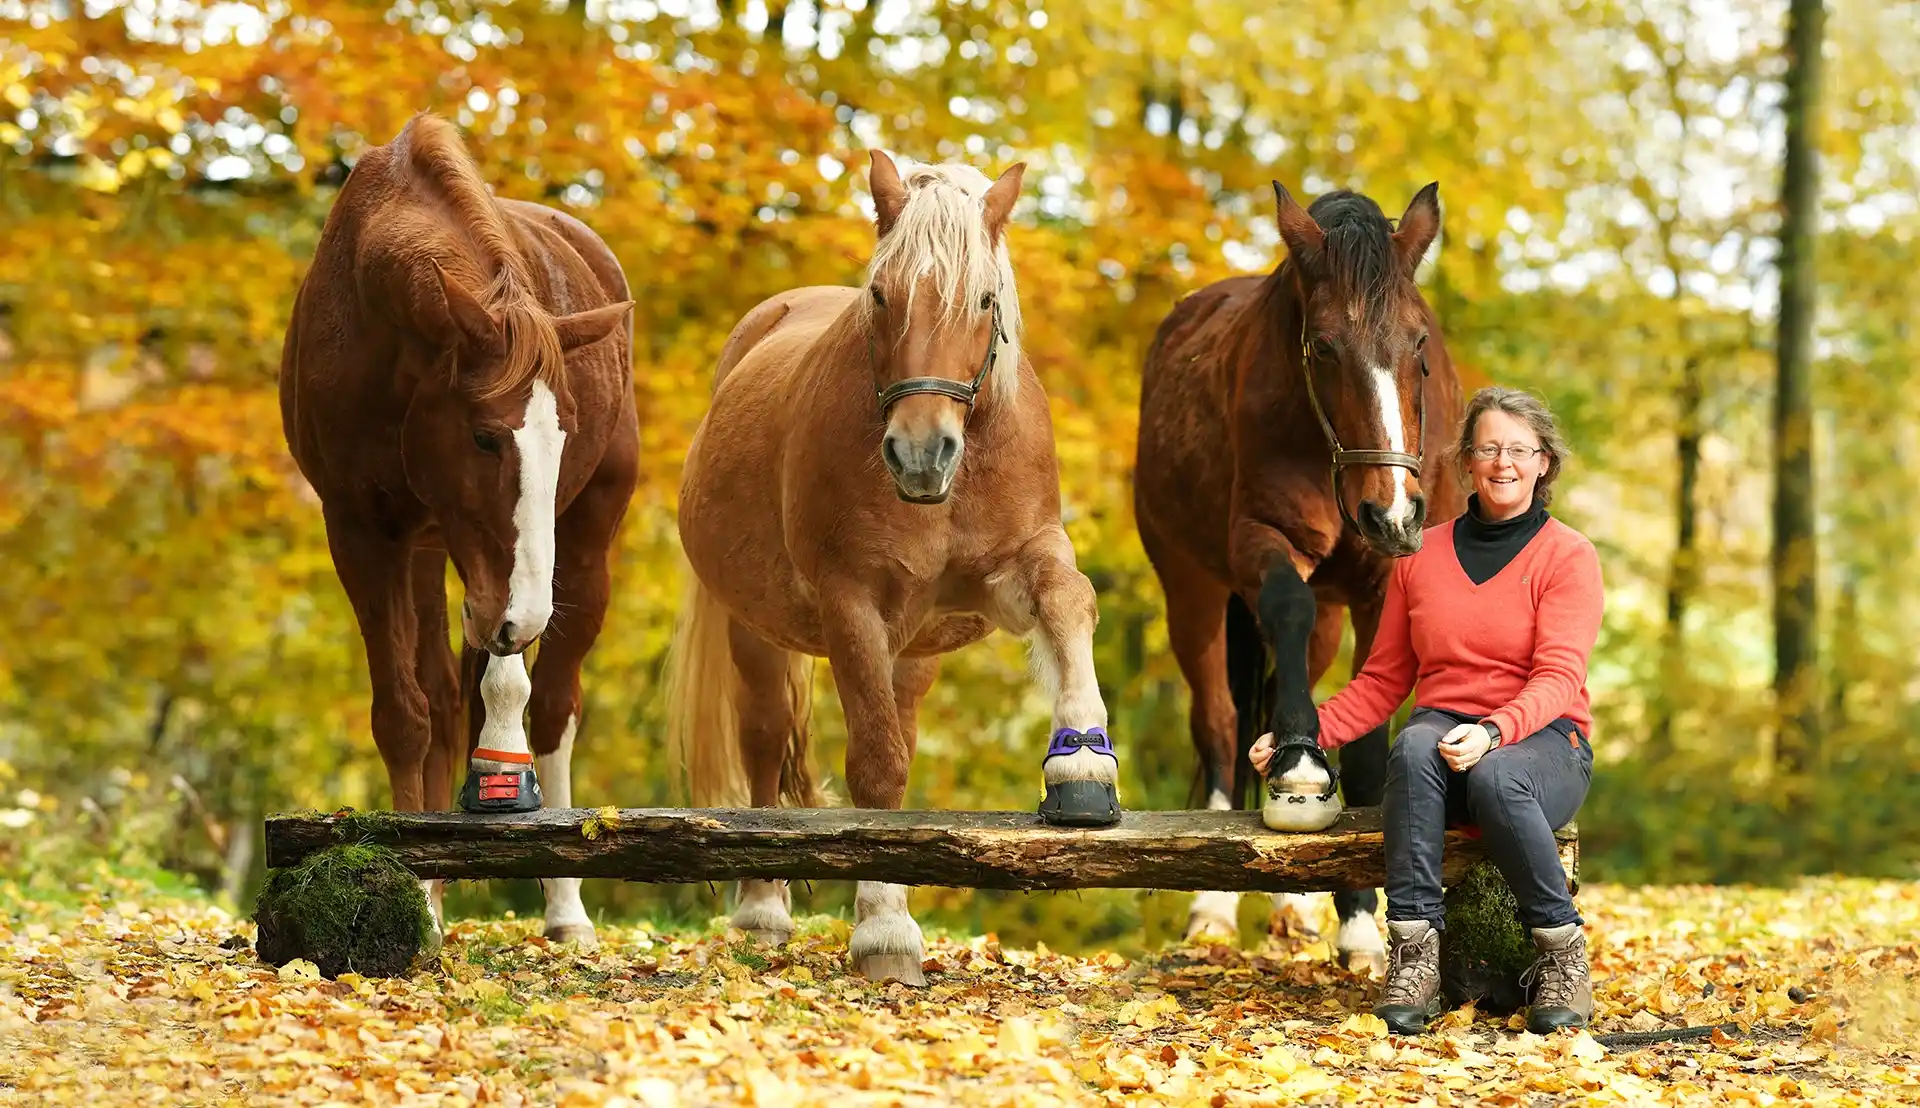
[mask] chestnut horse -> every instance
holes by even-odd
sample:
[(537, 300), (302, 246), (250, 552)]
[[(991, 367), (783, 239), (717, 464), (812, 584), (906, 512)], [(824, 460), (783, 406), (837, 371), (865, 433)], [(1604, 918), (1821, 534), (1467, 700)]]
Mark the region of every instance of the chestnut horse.
[[(1419, 549), (1423, 524), (1448, 520), (1465, 508), (1461, 490), (1451, 480), (1421, 484), (1424, 461), (1444, 450), (1460, 415), (1459, 387), (1433, 314), (1415, 285), (1414, 273), (1440, 226), (1437, 183), (1417, 193), (1395, 229), (1374, 201), (1348, 191), (1328, 193), (1303, 210), (1277, 181), (1278, 227), (1289, 256), (1269, 275), (1226, 278), (1184, 298), (1159, 326), (1143, 370), (1135, 491), (1138, 529), (1165, 594), (1170, 641), (1191, 694), (1190, 727), (1210, 808), (1240, 808), (1256, 783), (1246, 752), (1264, 730), (1276, 736), (1262, 813), (1268, 826), (1289, 831), (1323, 828), (1339, 814), (1342, 783), (1348, 804), (1378, 805), (1384, 786), (1388, 735), (1385, 726), (1341, 750), (1338, 774), (1316, 744), (1319, 731), (1312, 690), (1339, 647), (1343, 606), (1355, 633), (1354, 673), (1364, 664), (1379, 618), (1391, 560)], [(1337, 892), (1340, 960), (1383, 962), (1373, 889)], [(1203, 892), (1194, 899), (1187, 933), (1234, 928), (1234, 896)], [(1287, 895), (1274, 898), (1277, 911), (1294, 907)]]
[[(766, 299), (739, 320), (719, 356), (711, 404), (689, 449), (679, 507), (679, 531), (691, 572), (669, 670), (669, 735), (699, 806), (821, 803), (808, 760), (809, 657), (828, 657), (847, 722), (846, 780), (854, 806), (897, 809), (903, 801), (917, 738), (917, 710), (936, 676), (940, 656), (982, 639), (996, 628), (1031, 638), (1036, 671), (1051, 692), (1053, 736), (1042, 757), (1043, 819), (1065, 826), (1104, 826), (1118, 821), (1117, 764), (1093, 662), (1096, 597), (1063, 528), (1048, 398), (1021, 348), (1021, 307), (1004, 235), (1025, 168), (1017, 163), (994, 181), (965, 165), (916, 166), (903, 177), (885, 152), (872, 152), (870, 177), (878, 237), (863, 287), (803, 287)], [(923, 941), (902, 885), (860, 882), (849, 955), (857, 971), (871, 978), (922, 984)], [(791, 900), (786, 881), (744, 881), (731, 924), (776, 945), (792, 935)]]
[[(570, 806), (570, 763), (580, 705), (579, 672), (600, 628), (609, 597), (609, 550), (636, 481), (638, 438), (629, 359), (632, 337), (627, 283), (613, 254), (584, 224), (553, 209), (492, 197), (451, 123), (426, 114), (414, 117), (393, 141), (362, 154), (330, 211), (285, 336), (280, 377), (283, 427), (291, 452), (320, 500), (333, 561), (364, 638), (372, 692), (371, 725), (398, 811), (448, 809), (457, 761), (470, 762), (461, 805), (474, 812)], [(593, 943), (595, 931), (580, 902), (578, 879), (543, 880), (548, 937)], [(449, 638), (445, 569), (449, 555), (464, 586), (464, 660), (458, 668)], [(426, 883), (437, 926), (443, 921), (440, 881)], [(538, 638), (541, 643), (530, 680), (521, 653)], [(520, 718), (531, 697), (531, 750)]]

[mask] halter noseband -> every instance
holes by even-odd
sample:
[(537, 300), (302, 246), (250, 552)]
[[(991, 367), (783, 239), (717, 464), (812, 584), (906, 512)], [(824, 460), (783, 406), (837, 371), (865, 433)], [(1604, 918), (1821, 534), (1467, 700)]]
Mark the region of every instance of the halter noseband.
[[(908, 395), (931, 394), (944, 396), (967, 405), (970, 417), (979, 391), (996, 363), (1000, 343), (1006, 339), (999, 301), (996, 296), (991, 302), (991, 332), (988, 351), (981, 366), (971, 382), (935, 377), (914, 377), (901, 380), (875, 391), (883, 418), (894, 403)], [(877, 370), (878, 360), (873, 328), (868, 329), (870, 369)]]
[[(1424, 451), (1424, 420), (1425, 412), (1424, 383), (1417, 393), (1416, 454), (1389, 450), (1348, 450), (1342, 446), (1318, 398), (1311, 370), (1313, 360), (1303, 319), (1300, 337), (1301, 364), (1307, 395), (1331, 452), (1332, 458), (1330, 479), (1332, 493), (1344, 523), (1358, 530), (1358, 524), (1348, 510), (1340, 488), (1340, 474), (1343, 467), (1353, 465), (1397, 466), (1408, 469), (1416, 478), (1421, 474)], [(1429, 374), (1424, 348), (1418, 356), (1423, 383)]]

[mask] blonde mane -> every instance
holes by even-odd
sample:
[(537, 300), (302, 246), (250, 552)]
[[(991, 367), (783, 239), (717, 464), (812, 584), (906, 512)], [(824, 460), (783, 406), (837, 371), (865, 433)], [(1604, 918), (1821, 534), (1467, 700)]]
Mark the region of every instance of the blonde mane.
[(982, 201), (992, 182), (975, 168), (962, 164), (916, 165), (901, 174), (907, 200), (893, 227), (880, 241), (868, 269), (868, 282), (885, 273), (908, 284), (909, 311), (921, 277), (930, 277), (942, 302), (941, 327), (971, 318), (983, 296), (992, 294), (999, 305), (1004, 332), (986, 390), (997, 404), (1011, 402), (1018, 388), (1021, 333), (1020, 299), (1003, 235), (1000, 243), (989, 242)]
[(485, 291), (476, 290), (484, 306), (500, 321), (507, 353), (500, 372), (479, 391), (486, 400), (512, 393), (537, 378), (555, 389), (564, 370), (563, 352), (553, 318), (537, 298), (527, 266), (491, 194), (453, 124), (438, 116), (423, 112), (412, 117), (404, 131), (407, 155), (399, 162), (440, 193), (481, 253), (480, 261), (493, 272)]

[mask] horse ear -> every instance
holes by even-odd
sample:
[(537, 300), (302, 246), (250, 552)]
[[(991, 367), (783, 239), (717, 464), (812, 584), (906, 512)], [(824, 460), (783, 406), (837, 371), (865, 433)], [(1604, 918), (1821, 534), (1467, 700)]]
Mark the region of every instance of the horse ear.
[(555, 325), (563, 353), (596, 342), (610, 334), (625, 318), (635, 302), (631, 300), (624, 300), (616, 303), (571, 314), (555, 319)]
[(871, 151), (870, 190), (875, 203), (879, 236), (883, 236), (890, 231), (906, 203), (906, 194), (894, 162), (883, 150), (876, 148)]
[(445, 311), (442, 339), (450, 344), (463, 343), (480, 350), (495, 350), (501, 341), (500, 322), (456, 279), (450, 276), (435, 263), (435, 269)]
[(1439, 230), (1441, 219), (1438, 201), (1438, 182), (1431, 182), (1418, 192), (1406, 210), (1392, 236), (1397, 250), (1409, 271), (1418, 267)]
[(1296, 202), (1286, 188), (1276, 180), (1271, 182), (1276, 196), (1276, 213), (1278, 230), (1289, 251), (1289, 255), (1303, 266), (1310, 267), (1317, 261), (1324, 244), (1324, 232), (1307, 211)]
[(1025, 162), (1018, 162), (1011, 166), (1000, 175), (986, 193), (984, 198), (985, 220), (989, 241), (997, 241), (1018, 198), (1024, 174)]

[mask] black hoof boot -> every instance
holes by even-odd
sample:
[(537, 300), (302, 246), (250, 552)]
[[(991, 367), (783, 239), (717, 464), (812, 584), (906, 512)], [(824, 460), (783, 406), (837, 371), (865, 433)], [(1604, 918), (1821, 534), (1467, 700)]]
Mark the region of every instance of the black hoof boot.
[(483, 772), (470, 769), (465, 779), (459, 800), (461, 811), (477, 814), (508, 814), (534, 811), (542, 808), (542, 797), (535, 771), (531, 767), (502, 772)]
[[(1117, 823), (1121, 816), (1116, 787), (1110, 782), (1080, 777), (1047, 782), (1044, 798), (1038, 810), (1044, 821), (1050, 825), (1073, 827), (1104, 827)], [(1096, 727), (1084, 733), (1064, 728), (1055, 733), (1042, 767), (1054, 759), (1085, 758), (1088, 751), (1112, 759), (1117, 770), (1117, 757), (1104, 730)]]

